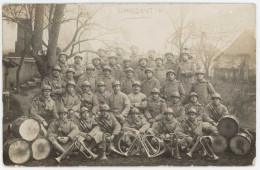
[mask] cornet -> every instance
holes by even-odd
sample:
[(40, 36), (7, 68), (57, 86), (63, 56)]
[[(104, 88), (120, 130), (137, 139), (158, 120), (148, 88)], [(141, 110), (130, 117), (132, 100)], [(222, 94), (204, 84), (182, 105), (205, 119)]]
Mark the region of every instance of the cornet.
[(191, 142), (187, 148), (188, 152), (186, 154), (190, 157), (192, 157), (192, 155), (195, 150), (195, 149), (199, 143), (200, 141), (200, 137), (201, 139), (200, 135), (197, 134), (196, 137), (195, 135)]
[(206, 152), (207, 154), (210, 158), (210, 159), (215, 160), (219, 159), (219, 157), (215, 155), (215, 154), (209, 144), (205, 138), (206, 137), (201, 137), (200, 140), (200, 142), (203, 148)]

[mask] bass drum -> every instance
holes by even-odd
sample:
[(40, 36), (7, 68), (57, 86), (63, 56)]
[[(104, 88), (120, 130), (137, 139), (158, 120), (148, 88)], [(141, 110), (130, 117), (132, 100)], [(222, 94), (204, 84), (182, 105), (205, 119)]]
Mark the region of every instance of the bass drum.
[(226, 138), (220, 135), (216, 135), (218, 136), (207, 136), (206, 139), (209, 139), (210, 145), (211, 143), (212, 150), (216, 153), (221, 153), (225, 151), (227, 149), (228, 143)]
[(51, 151), (51, 146), (50, 142), (46, 139), (42, 137), (40, 138), (39, 138), (34, 141), (33, 142), (31, 146), (32, 152), (32, 157), (36, 160), (41, 160), (46, 159), (49, 155)]
[(14, 136), (18, 138), (22, 138), (28, 141), (32, 141), (36, 139), (38, 136), (41, 130), (40, 123), (39, 125), (38, 121), (32, 118), (29, 118), (25, 116), (22, 116), (15, 120), (11, 123), (11, 128), (10, 128), (13, 135)]
[(249, 134), (241, 132), (239, 133), (238, 133), (233, 137), (231, 138), (230, 143), (230, 147), (232, 151), (236, 154), (241, 155), (247, 154), (249, 151), (251, 147), (252, 141), (252, 139)]
[(239, 119), (234, 115), (227, 115), (223, 117), (222, 117), (219, 122), (218, 124), (218, 128), (219, 134), (225, 137), (229, 137), (227, 138), (233, 137), (237, 132), (238, 134), (239, 126)]
[(9, 158), (13, 163), (18, 164), (22, 164), (26, 162), (31, 159), (32, 154), (30, 145), (26, 140), (19, 138), (21, 139), (12, 139), (8, 141), (4, 144), (4, 150), (8, 155)]

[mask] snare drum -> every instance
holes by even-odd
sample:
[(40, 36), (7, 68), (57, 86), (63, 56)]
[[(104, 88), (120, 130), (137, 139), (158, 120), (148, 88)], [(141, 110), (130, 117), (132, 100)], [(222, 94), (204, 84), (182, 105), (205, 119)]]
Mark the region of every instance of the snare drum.
[(220, 135), (224, 136), (229, 138), (234, 136), (237, 132), (238, 134), (239, 126), (239, 119), (234, 115), (225, 115), (227, 116), (223, 116), (220, 120), (218, 124), (218, 130)]
[(37, 160), (41, 160), (46, 159), (49, 155), (51, 151), (51, 146), (50, 142), (46, 139), (42, 137), (39, 138), (34, 141), (33, 142), (31, 146), (32, 150), (32, 157)]
[(241, 132), (239, 133), (238, 133), (233, 137), (231, 138), (230, 143), (230, 147), (232, 151), (236, 154), (240, 155), (244, 155), (244, 154), (248, 153), (251, 147), (252, 141), (252, 139), (249, 134)]

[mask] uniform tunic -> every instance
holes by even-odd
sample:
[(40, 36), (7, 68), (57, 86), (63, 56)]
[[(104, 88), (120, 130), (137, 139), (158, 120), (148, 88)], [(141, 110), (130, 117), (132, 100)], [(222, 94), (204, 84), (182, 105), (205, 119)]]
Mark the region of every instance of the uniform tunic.
[(70, 65), (69, 66), (69, 67), (74, 69), (75, 71), (75, 73), (74, 76), (76, 82), (80, 76), (84, 74), (85, 70), (85, 68), (82, 64), (78, 64), (74, 63)]
[(84, 81), (88, 81), (90, 83), (91, 91), (94, 92), (96, 88), (96, 81), (95, 77), (91, 75), (83, 74), (84, 75), (80, 76), (77, 83), (79, 87), (80, 86), (81, 88), (81, 86)]
[(174, 118), (170, 120), (164, 119), (160, 120), (162, 121), (156, 122), (154, 123), (149, 131), (153, 133), (152, 134), (156, 135), (161, 134), (167, 134), (174, 133), (178, 122), (175, 118)]
[(186, 117), (185, 112), (185, 108), (181, 103), (181, 102), (176, 103), (170, 102), (168, 103), (168, 107), (172, 109), (173, 111), (174, 118), (175, 118), (180, 122), (182, 122)]
[[(210, 104), (206, 106), (206, 112), (210, 115), (208, 116), (216, 122), (218, 122), (220, 118), (224, 116), (229, 114), (227, 109), (226, 106), (225, 106), (222, 104), (218, 105), (220, 106), (215, 106), (214, 104), (210, 103)], [(213, 114), (215, 113), (217, 113), (217, 115)], [(214, 109), (214, 113), (213, 112)]]
[(133, 92), (132, 87), (132, 85), (135, 80), (136, 79), (132, 77), (130, 78), (126, 77), (120, 81), (121, 87), (121, 91), (126, 94), (129, 94)]
[(132, 117), (128, 117), (125, 123), (124, 124), (122, 129), (126, 132), (133, 131), (133, 130), (137, 130), (142, 133), (146, 132), (146, 130), (148, 130), (150, 126), (150, 122), (149, 124), (143, 117), (140, 116), (136, 119), (135, 119)]
[(60, 66), (61, 70), (61, 74), (64, 75), (66, 74), (66, 70), (68, 69), (68, 65), (65, 63), (63, 63), (58, 60), (57, 60), (56, 64)]
[(172, 61), (167, 61), (167, 59), (165, 63), (164, 64), (164, 68), (165, 66), (166, 70), (176, 70), (177, 64), (177, 63), (171, 60)]
[(166, 69), (163, 65), (159, 67), (157, 65), (154, 69), (154, 77), (159, 80), (159, 81), (161, 84), (166, 81), (166, 74), (167, 70)]
[(101, 122), (104, 122), (105, 126), (107, 125), (107, 127), (105, 127), (101, 125), (100, 126), (102, 132), (109, 133), (112, 135), (119, 135), (119, 134), (121, 131), (121, 126), (120, 124), (114, 116), (114, 115), (111, 114), (106, 117), (100, 116), (98, 120), (99, 124), (101, 124)]
[(154, 68), (156, 66), (154, 58), (150, 57), (148, 57), (147, 66), (150, 68)]
[(160, 82), (154, 77), (152, 77), (152, 78), (144, 80), (142, 83), (141, 90), (141, 92), (147, 96), (148, 97), (149, 97), (152, 90), (153, 89), (155, 88), (160, 89)]
[[(66, 91), (66, 86), (69, 81), (71, 81), (75, 82), (74, 79), (75, 78), (70, 79), (66, 76), (64, 76), (62, 80), (62, 90), (64, 94)], [(77, 86), (77, 88), (78, 88), (78, 87)]]
[(72, 110), (75, 112), (71, 115), (69, 115), (69, 118), (71, 118), (75, 124), (76, 123), (78, 122), (80, 107), (81, 102), (80, 101), (79, 97), (74, 93), (75, 94), (69, 94), (67, 91), (62, 97), (62, 106), (68, 110), (68, 111)]
[(182, 103), (185, 97), (185, 91), (183, 87), (181, 82), (175, 79), (172, 81), (168, 80), (163, 83), (160, 90), (161, 95), (168, 101), (172, 100), (171, 99), (171, 95), (172, 97), (173, 92), (178, 92), (180, 95), (180, 99)]
[(83, 93), (81, 94), (82, 100), (85, 102), (81, 102), (81, 107), (85, 106), (86, 107), (94, 114), (98, 114), (97, 113), (99, 110), (99, 105), (98, 100), (95, 94), (90, 91), (89, 92)]
[(104, 82), (106, 89), (107, 90), (112, 93), (113, 91), (112, 86), (112, 82), (116, 81), (116, 79), (112, 76), (110, 75), (109, 77), (103, 76), (99, 79)]
[(111, 74), (116, 80), (120, 81), (124, 76), (121, 66), (118, 64), (114, 65), (110, 65), (111, 70)]
[(104, 103), (108, 103), (108, 98), (111, 93), (109, 91), (105, 90), (102, 94), (100, 91), (96, 91), (95, 94), (97, 97), (99, 104)]
[(135, 71), (136, 78), (140, 81), (143, 82), (145, 79), (146, 81), (145, 69), (146, 71), (147, 67), (138, 66)]
[(154, 96), (150, 96), (149, 98), (148, 96), (147, 103), (147, 108), (145, 110), (145, 116), (147, 119), (148, 120), (155, 117), (160, 114), (164, 113), (167, 109), (167, 106), (165, 100), (164, 100), (159, 97), (159, 98), (155, 100), (152, 97)]

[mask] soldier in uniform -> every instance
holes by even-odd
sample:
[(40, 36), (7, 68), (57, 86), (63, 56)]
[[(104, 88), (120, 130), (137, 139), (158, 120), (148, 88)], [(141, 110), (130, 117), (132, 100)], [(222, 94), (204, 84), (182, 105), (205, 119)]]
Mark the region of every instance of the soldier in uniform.
[(92, 63), (94, 67), (95, 71), (94, 69), (93, 75), (96, 79), (100, 77), (100, 75), (101, 77), (103, 73), (103, 69), (101, 63), (101, 59), (97, 56), (96, 56), (92, 58)]
[(198, 101), (205, 106), (208, 104), (208, 97), (213, 94), (215, 93), (215, 91), (211, 83), (208, 81), (204, 79), (204, 72), (203, 70), (200, 70), (196, 71), (196, 82), (193, 83), (191, 88), (190, 92), (194, 92), (198, 94)]
[(174, 61), (174, 55), (171, 53), (169, 52), (165, 54), (166, 61), (165, 61), (164, 65), (167, 70), (176, 70), (177, 63)]
[(155, 67), (155, 57), (156, 53), (155, 50), (149, 50), (148, 52), (148, 56), (147, 60), (148, 58), (147, 65), (148, 67), (153, 68)]
[(96, 80), (94, 76), (93, 77), (93, 73), (95, 69), (93, 65), (91, 64), (90, 64), (86, 66), (86, 73), (84, 74), (79, 78), (77, 83), (81, 86), (81, 85), (84, 81), (88, 81), (90, 83), (91, 87), (91, 91), (94, 92), (95, 92), (96, 82)]
[(91, 90), (91, 86), (89, 82), (87, 81), (85, 81), (81, 84), (82, 92), (80, 95), (81, 103), (81, 107), (87, 107), (90, 112), (91, 116), (94, 114), (95, 116), (99, 110), (99, 105), (98, 100), (96, 96)]
[(31, 116), (38, 120), (38, 122), (42, 124), (44, 127), (48, 127), (48, 126), (53, 120), (54, 119), (58, 119), (58, 116), (55, 103), (50, 96), (51, 92), (51, 87), (48, 85), (43, 85), (41, 89), (41, 96), (39, 97), (34, 98), (34, 99), (30, 107), (29, 112), (30, 116)]
[(120, 90), (120, 82), (118, 81), (116, 81), (112, 83), (112, 86), (114, 91), (108, 98), (108, 104), (110, 108), (111, 111), (121, 124), (122, 125), (125, 121), (125, 119), (128, 115), (130, 108), (130, 102), (126, 94), (122, 93)]
[(154, 69), (154, 75), (156, 79), (158, 79), (161, 84), (166, 80), (166, 74), (167, 70), (166, 69), (163, 65), (163, 59), (162, 57), (158, 57), (155, 59), (155, 63), (156, 65)]
[(150, 68), (148, 68), (145, 70), (146, 78), (142, 83), (141, 90), (142, 94), (143, 92), (148, 98), (151, 93), (152, 89), (156, 88), (159, 89), (160, 89), (160, 82), (155, 78), (153, 74), (154, 74), (153, 70)]
[(97, 84), (97, 88), (95, 94), (97, 97), (99, 105), (103, 103), (108, 103), (108, 98), (111, 93), (110, 92), (106, 90), (105, 83), (102, 81), (98, 81)]
[(111, 68), (108, 66), (104, 66), (103, 69), (103, 75), (99, 80), (103, 81), (105, 84), (105, 86), (106, 90), (107, 90), (112, 93), (113, 92), (112, 85), (112, 81), (113, 83), (116, 79), (111, 75)]
[(123, 48), (119, 47), (117, 47), (116, 50), (116, 55), (118, 59), (118, 62), (116, 62), (122, 66), (123, 64), (124, 56), (124, 52)]
[(66, 64), (67, 58), (68, 56), (64, 53), (60, 53), (57, 61), (56, 64), (59, 65), (60, 69), (61, 67), (61, 73), (62, 75), (66, 74), (66, 71), (68, 67), (67, 62)]
[(171, 96), (173, 92), (178, 92), (180, 94), (180, 98), (181, 102), (183, 102), (185, 98), (185, 92), (181, 82), (175, 79), (175, 71), (173, 70), (168, 70), (166, 74), (166, 78), (167, 80), (163, 83), (161, 87), (160, 92), (162, 96), (166, 101), (170, 101), (171, 100)]
[(147, 100), (146, 95), (140, 92), (141, 88), (141, 83), (138, 81), (134, 81), (132, 85), (133, 91), (133, 93), (129, 94), (128, 97), (130, 101), (132, 109), (133, 108), (138, 108), (139, 112), (140, 110), (140, 115), (144, 118), (145, 118), (144, 113), (145, 108), (146, 110), (147, 104)]
[(125, 78), (126, 76), (126, 71), (128, 68), (132, 68), (129, 66), (131, 66), (131, 62), (130, 58), (124, 58), (122, 62), (123, 62), (123, 66), (122, 70), (124, 75)]
[(58, 65), (54, 65), (52, 69), (52, 73), (49, 77), (45, 77), (43, 80), (42, 86), (44, 85), (48, 85), (50, 86), (52, 90), (51, 93), (51, 97), (55, 102), (57, 109), (58, 110), (59, 110), (61, 103), (62, 87), (62, 81), (60, 73), (61, 73), (61, 69)]
[(62, 153), (66, 152), (65, 151), (64, 147), (71, 143), (74, 139), (80, 132), (77, 126), (73, 122), (68, 119), (68, 112), (66, 108), (65, 108), (59, 111), (59, 119), (55, 121), (50, 124), (48, 130), (47, 137), (51, 142), (53, 146), (58, 152)]
[(216, 93), (211, 96), (212, 102), (206, 106), (206, 111), (209, 115), (209, 117), (215, 121), (217, 123), (220, 119), (221, 118), (226, 115), (229, 115), (227, 108), (222, 104), (221, 103), (221, 96), (217, 93)]
[(75, 89), (76, 85), (74, 81), (69, 81), (66, 86), (66, 91), (62, 96), (62, 106), (68, 110), (69, 116), (76, 125), (80, 116), (79, 112), (80, 110), (80, 104), (81, 104), (80, 100), (75, 91)]
[(75, 72), (74, 77), (74, 78), (77, 83), (78, 78), (82, 75), (84, 74), (85, 69), (82, 63), (83, 57), (79, 55), (76, 55), (74, 58), (74, 63), (70, 65), (69, 66), (69, 67), (74, 69)]
[(132, 87), (133, 82), (135, 81), (134, 74), (134, 70), (132, 68), (128, 68), (126, 71), (126, 76), (125, 78), (121, 80), (121, 88), (123, 93), (128, 94), (129, 94), (133, 92)]
[(66, 70), (66, 74), (67, 75), (63, 76), (62, 83), (62, 91), (65, 92), (66, 90), (66, 85), (68, 82), (69, 81), (74, 81), (75, 82), (74, 78), (75, 72), (76, 71), (72, 68), (69, 68)]
[(137, 68), (135, 69), (136, 73), (136, 77), (139, 81), (143, 82), (146, 78), (145, 70), (147, 69), (147, 58), (146, 58), (142, 56), (141, 56), (139, 60), (139, 64)]
[(165, 100), (160, 97), (159, 89), (155, 88), (151, 91), (151, 95), (148, 97), (147, 102), (147, 106), (144, 113), (146, 118), (147, 119), (149, 123), (154, 123), (156, 121), (155, 118), (156, 116), (161, 114), (165, 112), (167, 108), (167, 106)]
[(174, 118), (178, 120), (180, 122), (181, 122), (186, 118), (185, 111), (185, 107), (181, 104), (180, 99), (180, 94), (177, 92), (173, 92), (171, 96), (171, 101), (167, 103), (167, 106), (172, 109), (173, 109), (173, 114)]
[(190, 92), (190, 87), (191, 89), (192, 84), (194, 81), (194, 77), (196, 70), (196, 66), (194, 62), (190, 60), (188, 60), (192, 58), (188, 53), (182, 53), (182, 62), (180, 63), (179, 64), (176, 69), (176, 76), (177, 80), (181, 81), (185, 90), (185, 92)]
[(136, 69), (138, 65), (138, 63), (140, 56), (138, 54), (138, 47), (134, 46), (132, 46), (130, 47), (131, 53), (131, 54), (130, 58), (132, 62), (131, 63), (131, 67), (134, 69)]
[(105, 50), (101, 48), (99, 48), (98, 51), (98, 55), (101, 60), (101, 65), (103, 66), (108, 65), (108, 60), (107, 55)]
[(117, 58), (115, 53), (113, 52), (112, 51), (109, 55), (108, 60), (109, 58), (109, 65), (111, 69), (111, 75), (117, 80), (121, 80), (124, 76), (121, 66), (118, 64), (117, 63), (118, 58)]

